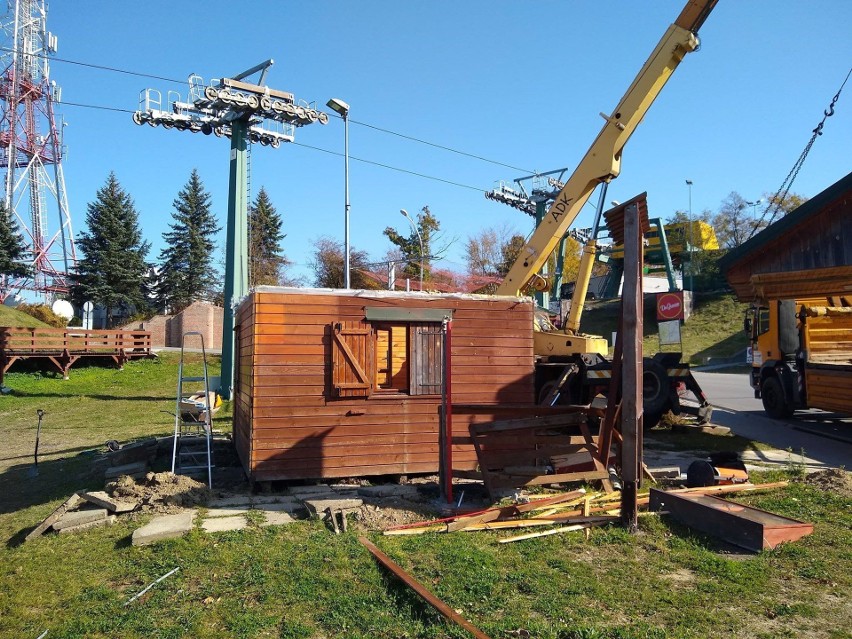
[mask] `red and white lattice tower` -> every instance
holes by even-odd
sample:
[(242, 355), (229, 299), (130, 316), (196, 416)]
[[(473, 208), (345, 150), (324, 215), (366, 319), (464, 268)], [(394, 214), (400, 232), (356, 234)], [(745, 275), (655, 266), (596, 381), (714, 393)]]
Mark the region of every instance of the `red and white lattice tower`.
[(5, 171), (3, 197), (25, 240), (28, 260), (32, 267), (32, 274), (29, 278), (7, 279), (0, 289), (0, 301), (22, 290), (35, 291), (47, 301), (68, 290), (70, 273), (77, 262), (62, 166), (63, 147), (61, 129), (57, 124), (55, 106), (59, 101), (60, 91), (55, 82), (50, 80), (48, 55), (56, 53), (57, 38), (46, 29), (47, 14), (45, 0), (8, 0), (9, 10), (2, 23), (2, 39), (0, 45), (0, 171)]

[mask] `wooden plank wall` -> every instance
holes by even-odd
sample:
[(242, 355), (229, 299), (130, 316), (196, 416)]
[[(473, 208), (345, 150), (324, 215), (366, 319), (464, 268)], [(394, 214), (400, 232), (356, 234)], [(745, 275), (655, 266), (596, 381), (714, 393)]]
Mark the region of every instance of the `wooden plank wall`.
[[(458, 298), (376, 297), (262, 291), (253, 293), (238, 312), (240, 361), (239, 389), (235, 393), (235, 438), (242, 463), (254, 481), (436, 472), (438, 467), (438, 417), (441, 395), (416, 396), (390, 391), (373, 392), (369, 397), (334, 398), (331, 386), (332, 322), (364, 321), (366, 307), (449, 308), (454, 310), (452, 341), (453, 402), (469, 404), (532, 404), (534, 396), (532, 303), (503, 300)], [(454, 445), (454, 467), (471, 471), (477, 464), (472, 445)], [(491, 421), (492, 415), (467, 415), (454, 419), (454, 433), (467, 438), (470, 421)]]
[(234, 370), (234, 390), (232, 398), (233, 406), (233, 435), (236, 450), (243, 466), (248, 471), (250, 467), (252, 450), (251, 428), (252, 418), (252, 388), (254, 357), (255, 329), (255, 305), (251, 303), (244, 303), (239, 308), (235, 317), (235, 325), (237, 329), (234, 342), (235, 346)]
[[(808, 217), (779, 237), (775, 238), (736, 263), (728, 270), (726, 277), (741, 301), (750, 301), (754, 295), (751, 284), (751, 276), (757, 274), (792, 272), (852, 265), (852, 233), (846, 232), (852, 223), (852, 193), (846, 192), (816, 214)], [(791, 293), (791, 297), (795, 297), (798, 293)]]

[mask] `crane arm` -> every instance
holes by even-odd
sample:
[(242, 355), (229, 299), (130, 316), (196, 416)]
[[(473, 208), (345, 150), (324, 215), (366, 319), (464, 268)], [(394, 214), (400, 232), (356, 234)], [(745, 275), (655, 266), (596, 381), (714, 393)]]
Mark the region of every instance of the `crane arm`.
[(670, 26), (610, 116), (601, 113), (605, 123), (592, 145), (551, 205), (544, 217), (497, 290), (498, 295), (518, 295), (539, 270), (576, 218), (598, 184), (611, 181), (619, 175), (622, 149), (675, 69), (686, 54), (698, 48), (699, 42), (696, 32), (718, 0), (688, 0), (676, 22)]

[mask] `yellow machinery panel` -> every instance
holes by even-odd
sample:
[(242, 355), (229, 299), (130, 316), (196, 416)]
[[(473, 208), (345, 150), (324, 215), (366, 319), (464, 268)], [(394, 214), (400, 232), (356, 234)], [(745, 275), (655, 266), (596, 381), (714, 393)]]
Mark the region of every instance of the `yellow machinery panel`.
[(597, 353), (605, 356), (608, 351), (608, 343), (606, 339), (597, 336), (583, 335), (572, 335), (560, 331), (554, 332), (538, 332), (534, 332), (534, 351), (537, 356), (566, 356), (587, 353)]

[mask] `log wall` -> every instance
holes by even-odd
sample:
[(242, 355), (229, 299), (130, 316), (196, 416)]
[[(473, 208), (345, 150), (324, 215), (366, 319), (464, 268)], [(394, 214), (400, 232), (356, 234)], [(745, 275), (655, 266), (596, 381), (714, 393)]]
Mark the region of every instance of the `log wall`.
[[(250, 295), (238, 308), (236, 346), (239, 350), (234, 391), (234, 436), (239, 456), (251, 479), (257, 481), (437, 472), (438, 465), (438, 435), (440, 395), (415, 395), (377, 387), (384, 379), (374, 357), (370, 372), (377, 381), (366, 397), (339, 397), (335, 392), (332, 376), (335, 323), (359, 323), (370, 328), (365, 318), (365, 308), (452, 309), (452, 402), (462, 404), (532, 404), (534, 397), (532, 303), (512, 298), (407, 294), (331, 291), (262, 288)], [(475, 452), (470, 444), (455, 444), (454, 469), (470, 470), (476, 467)], [(466, 438), (470, 421), (491, 421), (491, 414), (457, 416), (453, 422), (455, 436)], [(397, 379), (402, 368), (397, 348), (393, 350), (392, 368)]]

